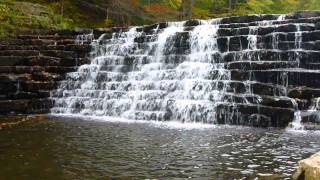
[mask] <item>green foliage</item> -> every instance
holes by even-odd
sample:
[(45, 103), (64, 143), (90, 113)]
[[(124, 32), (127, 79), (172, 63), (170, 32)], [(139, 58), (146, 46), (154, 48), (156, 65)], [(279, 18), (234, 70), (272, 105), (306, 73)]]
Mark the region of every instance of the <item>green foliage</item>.
[(0, 0), (0, 36), (11, 34), (18, 28), (67, 28), (82, 27), (95, 28), (115, 26), (142, 25), (162, 21), (169, 21), (193, 18), (209, 18), (236, 15), (252, 14), (283, 13), (288, 13), (303, 10), (320, 10), (320, 5), (319, 0), (62, 0)]
[(105, 19), (104, 24), (105, 22), (104, 26), (107, 27), (111, 27), (113, 24), (112, 20), (110, 19)]
[(69, 28), (72, 21), (64, 18), (56, 14), (49, 8), (38, 4), (22, 2), (17, 2), (9, 0), (0, 0), (0, 35), (1, 37), (9, 35), (14, 33), (16, 29), (25, 28)]

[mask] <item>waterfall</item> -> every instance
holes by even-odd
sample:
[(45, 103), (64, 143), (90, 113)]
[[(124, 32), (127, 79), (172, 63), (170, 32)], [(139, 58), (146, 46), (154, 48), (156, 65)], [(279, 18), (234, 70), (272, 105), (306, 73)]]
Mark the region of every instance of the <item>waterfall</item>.
[(92, 42), (94, 40), (94, 36), (92, 30), (91, 33), (87, 34), (77, 35), (76, 38), (76, 44), (78, 44), (83, 45), (83, 44)]
[[(133, 27), (127, 30), (113, 32), (112, 35), (106, 33), (92, 43), (91, 63), (80, 66), (76, 72), (67, 73), (65, 80), (59, 83), (58, 89), (53, 94), (54, 106), (51, 110), (53, 114), (112, 117), (118, 117), (137, 120), (171, 121), (188, 122), (240, 124), (247, 124), (264, 123), (268, 126), (283, 126), (279, 118), (293, 118), (292, 110), (296, 110), (294, 124), (300, 124), (301, 120), (300, 112), (297, 103), (294, 98), (289, 97), (287, 92), (290, 87), (290, 72), (296, 72), (300, 65), (304, 29), (314, 29), (314, 25), (309, 23), (289, 22), (286, 15), (251, 15), (245, 20), (240, 17), (163, 23), (140, 27)], [(93, 39), (93, 34), (77, 38), (77, 43), (85, 43)], [(289, 47), (294, 43), (294, 51)]]
[(257, 40), (258, 26), (250, 26), (249, 29), (249, 33), (248, 38), (247, 38), (249, 43), (248, 44), (248, 48), (252, 50), (256, 50), (257, 48)]
[[(67, 81), (61, 82), (55, 101), (54, 113), (78, 114), (94, 116), (114, 116), (142, 120), (175, 120), (183, 122), (193, 122), (214, 123), (215, 117), (215, 102), (221, 101), (222, 97), (218, 89), (217, 82), (229, 79), (229, 75), (224, 68), (224, 64), (219, 63), (214, 54), (219, 54), (217, 40), (217, 34), (219, 27), (219, 20), (211, 20), (209, 21), (201, 21), (201, 25), (197, 26), (187, 34), (183, 30), (184, 22), (168, 23), (168, 26), (157, 34), (147, 35), (137, 31), (137, 28), (132, 28), (128, 31), (113, 35), (112, 39), (106, 40), (102, 39), (97, 41), (96, 52), (91, 64), (81, 66), (77, 72), (68, 74)], [(177, 39), (179, 33), (189, 36), (191, 53), (187, 55), (175, 55)], [(135, 39), (149, 37), (151, 41), (144, 44), (145, 48), (139, 49)], [(213, 73), (217, 78), (211, 79)], [(153, 32), (158, 32), (157, 28)]]
[(301, 27), (300, 24), (296, 24), (297, 31), (295, 33), (295, 48), (297, 49), (301, 49), (302, 37)]

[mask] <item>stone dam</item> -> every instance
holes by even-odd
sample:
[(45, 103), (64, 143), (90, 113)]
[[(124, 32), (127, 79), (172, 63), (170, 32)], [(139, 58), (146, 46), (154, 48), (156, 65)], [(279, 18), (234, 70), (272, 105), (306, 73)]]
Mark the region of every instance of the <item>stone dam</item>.
[(208, 20), (191, 20), (179, 22), (168, 22), (126, 29), (116, 28), (101, 31), (95, 30), (20, 30), (17, 36), (0, 40), (0, 114), (20, 114), (51, 113), (57, 115), (75, 115), (95, 117), (116, 117), (139, 120), (194, 122), (213, 124), (225, 124), (261, 127), (285, 127), (289, 125), (298, 129), (319, 129), (320, 122), (318, 110), (320, 109), (320, 12), (301, 12), (284, 15), (253, 15), (230, 17)]

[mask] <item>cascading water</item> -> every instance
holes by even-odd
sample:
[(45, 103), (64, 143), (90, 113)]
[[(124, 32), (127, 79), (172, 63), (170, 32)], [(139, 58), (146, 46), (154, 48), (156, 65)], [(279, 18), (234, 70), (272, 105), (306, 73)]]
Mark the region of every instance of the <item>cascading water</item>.
[[(223, 123), (238, 124), (244, 124), (245, 119), (255, 117), (261, 118), (265, 121), (271, 121), (269, 115), (270, 104), (280, 101), (286, 104), (279, 104), (278, 111), (289, 108), (296, 109), (297, 103), (292, 99), (287, 97), (288, 79), (288, 71), (281, 72), (274, 84), (259, 81), (256, 76), (257, 72), (262, 72), (261, 66), (273, 71), (283, 67), (291, 69), (295, 61), (299, 61), (299, 55), (291, 55), (289, 50), (281, 50), (280, 43), (286, 40), (288, 33), (281, 30), (286, 27), (282, 22), (287, 20), (285, 15), (273, 15), (274, 19), (264, 20), (264, 16), (255, 15), (251, 17), (262, 21), (247, 23), (224, 24), (223, 19), (205, 20), (198, 20), (195, 26), (186, 25), (187, 22), (172, 22), (165, 25), (159, 24), (146, 31), (143, 27), (134, 27), (127, 31), (113, 33), (112, 38), (105, 34), (92, 43), (92, 59), (90, 64), (80, 66), (76, 72), (68, 73), (65, 80), (60, 82), (58, 90), (54, 92), (52, 97), (55, 103), (52, 113), (57, 114), (71, 114), (93, 116), (108, 116), (139, 120), (148, 120), (165, 121), (172, 120), (186, 122), (219, 123), (216, 119), (223, 118)], [(300, 24), (294, 23), (298, 31), (294, 31), (295, 39), (295, 50), (301, 50), (302, 34)], [(86, 37), (79, 37), (79, 43), (93, 37), (93, 34)], [(282, 53), (288, 53), (288, 60), (283, 59)], [(256, 87), (263, 87), (262, 92), (257, 91)], [(239, 78), (233, 74), (240, 73)], [(248, 74), (241, 76), (242, 71)], [(309, 23), (301, 26), (309, 27)], [(272, 126), (278, 126), (277, 121)]]
[[(303, 126), (301, 124), (302, 119), (301, 115), (301, 111), (299, 110), (297, 102), (294, 100), (291, 101), (294, 103), (295, 110), (296, 110), (294, 114), (294, 118), (290, 128), (294, 130), (303, 130)], [(295, 33), (295, 43), (294, 41), (295, 46), (295, 50), (301, 50), (302, 36), (301, 28), (299, 24), (296, 25), (297, 31)], [(295, 51), (296, 60), (299, 67), (300, 61), (300, 56), (298, 51)]]
[[(218, 53), (217, 36), (217, 31), (219, 27), (218, 20), (211, 21), (202, 21), (202, 25), (197, 26), (194, 30), (189, 33), (191, 52), (189, 55), (176, 56), (174, 44), (177, 33), (183, 33), (183, 22), (179, 23), (168, 23), (168, 27), (163, 30), (158, 34), (147, 35), (152, 39), (152, 36), (156, 36), (155, 41), (147, 42), (145, 49), (139, 49), (135, 39), (142, 37), (142, 33), (140, 33), (134, 28), (114, 36), (111, 40), (107, 40), (104, 45), (103, 40), (98, 41), (97, 52), (90, 65), (85, 65), (79, 68), (78, 72), (68, 74), (67, 80), (61, 83), (58, 98), (55, 98), (55, 107), (52, 112), (59, 113), (74, 113), (93, 116), (116, 116), (130, 119), (149, 120), (168, 120), (172, 119), (184, 122), (198, 122), (209, 123), (214, 121), (215, 112), (214, 105), (222, 97), (219, 93), (216, 86), (217, 82), (228, 78), (228, 75), (223, 68), (223, 64), (219, 64), (212, 55)], [(216, 78), (212, 79), (212, 74), (215, 74)]]

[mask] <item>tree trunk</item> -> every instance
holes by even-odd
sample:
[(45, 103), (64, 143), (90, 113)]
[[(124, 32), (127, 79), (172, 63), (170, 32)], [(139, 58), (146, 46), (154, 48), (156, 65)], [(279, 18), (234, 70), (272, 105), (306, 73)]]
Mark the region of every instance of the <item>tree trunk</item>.
[(62, 17), (64, 13), (64, 0), (60, 0), (60, 13)]
[(195, 1), (196, 0), (191, 0), (190, 4), (189, 5), (189, 12), (188, 13), (189, 19), (191, 19), (193, 15), (193, 12), (192, 12)]

